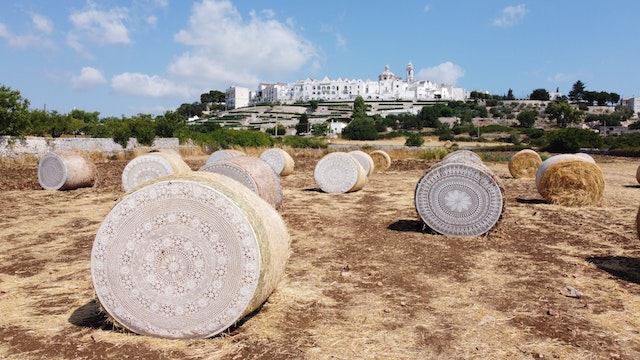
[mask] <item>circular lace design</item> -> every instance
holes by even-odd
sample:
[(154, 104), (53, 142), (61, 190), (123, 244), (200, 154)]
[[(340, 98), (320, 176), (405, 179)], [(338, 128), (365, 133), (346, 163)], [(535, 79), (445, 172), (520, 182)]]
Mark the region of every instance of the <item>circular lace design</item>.
[(348, 154), (354, 157), (363, 168), (364, 169), (366, 174), (369, 175), (374, 172), (374, 165), (375, 167), (373, 160), (370, 155), (364, 152), (359, 150), (354, 150), (356, 151), (352, 151), (348, 152)]
[(46, 153), (40, 160), (38, 168), (38, 179), (42, 188), (48, 190), (57, 190), (63, 187), (68, 178), (67, 168), (63, 159), (55, 153)]
[(91, 271), (94, 288), (102, 306), (119, 324), (136, 333), (168, 338), (201, 338), (213, 336), (229, 327), (241, 317), (255, 293), (260, 273), (260, 254), (255, 233), (244, 213), (229, 198), (210, 187), (191, 181), (173, 180), (151, 184), (133, 192), (121, 200), (105, 218), (99, 229), (94, 242), (91, 257)]
[(174, 173), (174, 169), (169, 161), (162, 157), (152, 154), (148, 154), (139, 156), (130, 161), (125, 167), (122, 174), (122, 182), (124, 191), (128, 191), (142, 184)]
[(285, 160), (282, 153), (279, 149), (266, 149), (260, 156), (260, 158), (269, 164), (277, 174), (281, 174), (283, 172), (285, 165)]
[(201, 171), (216, 173), (226, 176), (244, 185), (256, 194), (260, 194), (258, 185), (249, 171), (231, 162), (220, 161), (216, 161), (205, 165), (198, 170)]
[(317, 162), (314, 172), (314, 177), (317, 184), (321, 190), (327, 193), (345, 193), (351, 190), (358, 181), (358, 171), (357, 166), (360, 166), (354, 158), (346, 153), (331, 153), (326, 155)]
[(438, 164), (428, 171), (419, 181), (415, 193), (415, 204), (418, 213), (423, 222), (433, 230), (443, 235), (462, 236), (479, 236), (490, 230), (497, 222), (501, 215), (503, 207), (503, 196), (499, 185), (482, 167), (469, 163), (446, 162)]

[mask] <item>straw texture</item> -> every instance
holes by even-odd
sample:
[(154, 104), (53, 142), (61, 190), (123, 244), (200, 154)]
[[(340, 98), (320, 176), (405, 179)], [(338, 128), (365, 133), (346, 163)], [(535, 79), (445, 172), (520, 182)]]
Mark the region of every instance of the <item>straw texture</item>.
[(56, 152), (47, 152), (40, 160), (38, 166), (38, 181), (42, 188), (46, 190), (71, 190), (84, 187), (92, 187), (96, 182), (97, 170), (95, 164), (90, 160), (78, 152), (70, 151), (60, 151)]
[(111, 209), (98, 230), (91, 253), (91, 275), (95, 292), (102, 307), (117, 324), (138, 334), (175, 339), (192, 339), (209, 337), (220, 333), (259, 307), (273, 291), (283, 276), (289, 253), (290, 239), (284, 222), (275, 209), (251, 191), (226, 176), (213, 173), (193, 172), (186, 175), (163, 178), (130, 192)]

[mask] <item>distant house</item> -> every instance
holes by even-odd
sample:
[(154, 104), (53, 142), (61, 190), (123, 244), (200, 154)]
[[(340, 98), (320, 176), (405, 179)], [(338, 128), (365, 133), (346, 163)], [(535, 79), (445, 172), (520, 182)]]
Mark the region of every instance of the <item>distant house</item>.
[(251, 96), (251, 92), (248, 88), (232, 86), (226, 90), (226, 105), (228, 109), (232, 109), (241, 108), (249, 106)]
[(636, 114), (640, 113), (640, 97), (630, 97), (632, 98), (627, 98), (622, 100), (621, 105), (631, 109), (633, 110), (634, 114)]
[(329, 126), (329, 133), (332, 134), (341, 134), (342, 130), (347, 126), (347, 124), (339, 121), (338, 122), (332, 121), (331, 122)]

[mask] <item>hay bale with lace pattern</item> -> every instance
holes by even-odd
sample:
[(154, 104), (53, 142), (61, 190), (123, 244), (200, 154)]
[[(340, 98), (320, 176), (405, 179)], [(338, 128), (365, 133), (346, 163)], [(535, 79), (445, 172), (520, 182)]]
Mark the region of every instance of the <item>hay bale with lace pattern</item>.
[(553, 156), (542, 162), (536, 174), (536, 186), (538, 191), (543, 198), (552, 204), (573, 207), (596, 205), (600, 205), (605, 189), (605, 181), (603, 173), (594, 160), (585, 157), (572, 154), (563, 154)]
[(347, 193), (361, 190), (367, 184), (367, 176), (366, 172), (356, 158), (345, 152), (334, 152), (326, 155), (319, 160), (314, 169), (314, 180), (323, 192), (330, 193)]
[(125, 192), (129, 191), (148, 182), (155, 180), (159, 178), (176, 174), (183, 174), (191, 171), (189, 165), (178, 155), (168, 151), (154, 151), (143, 155), (138, 156), (131, 160), (125, 167), (122, 174), (122, 185)]
[(239, 150), (229, 149), (223, 149), (215, 151), (214, 152), (210, 154), (206, 161), (206, 165), (214, 162), (232, 157), (240, 156), (244, 156), (248, 155), (244, 152)]
[(91, 187), (95, 185), (97, 174), (97, 168), (93, 162), (79, 152), (73, 151), (57, 151), (46, 153), (40, 160), (38, 166), (38, 180), (42, 188), (46, 190), (71, 190), (84, 187)]
[(261, 306), (282, 279), (289, 254), (290, 238), (284, 221), (275, 209), (256, 194), (225, 175), (203, 172), (192, 172), (185, 175), (162, 178), (126, 194), (108, 213), (97, 232), (91, 252), (91, 276), (94, 289), (102, 309), (117, 326), (138, 334), (171, 339), (198, 339), (211, 337), (224, 331)]
[(390, 168), (392, 161), (390, 155), (386, 152), (382, 150), (375, 150), (371, 152), (370, 151), (369, 155), (373, 161), (374, 165), (374, 172), (380, 173), (384, 172)]
[(354, 157), (358, 161), (365, 171), (368, 177), (373, 173), (375, 168), (375, 164), (373, 160), (370, 155), (363, 151), (359, 150), (348, 151), (348, 154)]
[(268, 163), (278, 175), (283, 176), (287, 176), (293, 173), (294, 169), (295, 163), (293, 159), (290, 154), (283, 149), (279, 148), (271, 148), (266, 150), (261, 153), (260, 158)]
[(523, 149), (514, 154), (509, 160), (508, 167), (510, 173), (515, 179), (528, 178), (535, 178), (538, 168), (542, 162), (540, 155), (536, 151), (529, 149)]
[(283, 195), (279, 176), (268, 163), (259, 157), (249, 156), (233, 156), (225, 159), (218, 160), (200, 167), (199, 171), (218, 173), (229, 177), (247, 187), (278, 210), (282, 207)]

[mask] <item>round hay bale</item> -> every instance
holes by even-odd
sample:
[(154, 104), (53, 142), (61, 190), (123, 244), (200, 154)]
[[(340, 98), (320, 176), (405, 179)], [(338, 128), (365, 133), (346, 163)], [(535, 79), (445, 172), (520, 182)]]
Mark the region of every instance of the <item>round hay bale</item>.
[(640, 182), (640, 165), (639, 165), (636, 171), (636, 179), (639, 184)]
[(220, 160), (238, 156), (246, 156), (246, 153), (242, 151), (238, 150), (228, 149), (224, 149), (220, 150), (217, 150), (210, 154), (206, 161), (206, 165)]
[(46, 190), (71, 190), (83, 187), (92, 187), (96, 182), (97, 169), (94, 163), (79, 153), (71, 151), (61, 151), (59, 152), (47, 152), (40, 160), (38, 166), (38, 180), (42, 188)]
[(480, 156), (476, 153), (472, 151), (468, 150), (457, 150), (445, 155), (442, 159), (442, 161), (456, 161), (459, 159), (465, 159), (473, 161), (480, 164), (484, 164)]
[(178, 157), (183, 158), (182, 155), (179, 150), (172, 148), (156, 148), (158, 149), (153, 149), (149, 152), (153, 153), (156, 152), (167, 153), (172, 154)]
[(371, 152), (370, 151), (369, 155), (373, 161), (374, 165), (374, 171), (380, 173), (385, 172), (391, 165), (392, 161), (390, 155), (386, 152), (382, 150), (375, 150)]
[(131, 160), (125, 167), (122, 174), (122, 185), (125, 192), (137, 187), (150, 181), (169, 175), (187, 173), (191, 171), (191, 169), (182, 158), (169, 152), (151, 152), (146, 154), (138, 156)]
[(510, 174), (515, 178), (535, 178), (538, 168), (542, 162), (540, 155), (536, 151), (529, 149), (524, 149), (514, 154), (509, 160), (508, 167)]
[(552, 204), (575, 207), (593, 205), (599, 205), (603, 196), (605, 187), (604, 175), (598, 165), (580, 156), (565, 154), (570, 156), (557, 155), (549, 158), (542, 163), (536, 175), (536, 184), (538, 191), (543, 198)]
[(290, 238), (283, 220), (271, 206), (251, 191), (226, 176), (213, 173), (193, 172), (188, 174), (159, 179), (124, 196), (108, 213), (97, 232), (91, 252), (91, 274), (94, 289), (102, 308), (117, 325), (137, 334), (176, 339), (194, 339), (211, 337), (223, 331), (257, 309), (267, 299), (283, 276), (289, 253)]
[(268, 163), (260, 158), (251, 156), (233, 156), (207, 164), (200, 168), (199, 171), (216, 173), (224, 175), (242, 184), (261, 197), (275, 208), (278, 209), (282, 206), (283, 196), (279, 177)]
[(495, 176), (488, 168), (468, 159), (462, 159), (458, 161), (445, 161), (432, 166), (419, 181), (415, 190), (415, 206), (420, 218), (429, 228), (442, 235), (459, 236), (479, 236), (486, 233), (496, 225), (500, 218), (505, 206), (505, 199), (502, 187)]
[(262, 152), (260, 158), (269, 164), (277, 174), (281, 176), (285, 176), (289, 175), (293, 172), (295, 163), (291, 155), (284, 150), (280, 148), (271, 148)]
[(358, 161), (352, 156), (345, 152), (334, 152), (326, 155), (317, 162), (314, 171), (314, 178), (316, 183), (323, 192), (330, 193), (343, 193), (352, 192), (360, 190), (366, 185), (367, 179), (367, 175), (365, 171)]
[(349, 151), (348, 154), (352, 156), (358, 161), (365, 171), (367, 176), (371, 175), (374, 172), (375, 166), (374, 162), (370, 155), (360, 150), (355, 150), (353, 151)]
[(536, 187), (538, 187), (543, 174), (544, 174), (549, 166), (557, 162), (560, 162), (568, 160), (585, 161), (595, 164), (595, 160), (590, 156), (586, 157), (573, 154), (558, 154), (560, 155), (555, 155), (548, 158), (541, 163), (537, 170), (535, 179), (536, 183)]

